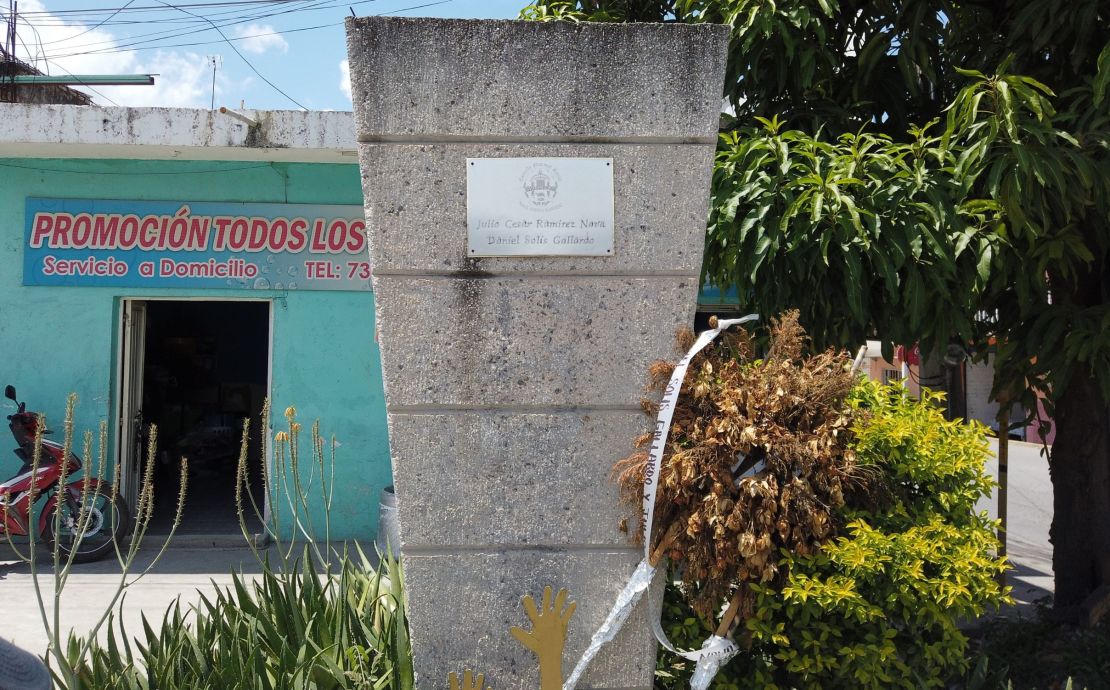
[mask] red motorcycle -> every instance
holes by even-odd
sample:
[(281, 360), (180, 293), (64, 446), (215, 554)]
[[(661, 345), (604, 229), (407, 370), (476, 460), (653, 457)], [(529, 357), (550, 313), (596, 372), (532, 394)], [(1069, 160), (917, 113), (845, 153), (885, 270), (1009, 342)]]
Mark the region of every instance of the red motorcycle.
[[(67, 483), (62, 491), (58, 489), (63, 476), (73, 478), (82, 466), (80, 458), (72, 453), (64, 459), (64, 445), (42, 438), (38, 468), (34, 471), (33, 459), (40, 418), (37, 413), (27, 411), (25, 403), (17, 401), (15, 388), (7, 384), (4, 396), (16, 403), (17, 413), (8, 416), (10, 429), (18, 445), (15, 452), (24, 464), (17, 475), (0, 484), (0, 518), (7, 536), (26, 536), (30, 533), (34, 505), (42, 496), (47, 499), (39, 514), (36, 534), (41, 535), (52, 546), (56, 546), (65, 557), (72, 557), (74, 562), (85, 562), (99, 559), (113, 549), (113, 542), (126, 534), (130, 519), (126, 504), (110, 484), (92, 477), (81, 477)], [(51, 433), (43, 428), (42, 434)]]

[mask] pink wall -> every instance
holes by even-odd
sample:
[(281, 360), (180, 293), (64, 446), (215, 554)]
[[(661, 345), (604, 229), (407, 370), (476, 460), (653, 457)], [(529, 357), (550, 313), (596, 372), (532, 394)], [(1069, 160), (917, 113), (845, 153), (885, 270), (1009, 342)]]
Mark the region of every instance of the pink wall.
[[(896, 356), (893, 363), (887, 361), (878, 357), (871, 357), (868, 361), (864, 368), (869, 378), (878, 381), (883, 381), (883, 370), (890, 369), (901, 371), (902, 363), (900, 359)], [(920, 392), (918, 367), (915, 365), (909, 365), (909, 376), (906, 382), (907, 388), (909, 393), (914, 396), (918, 396)]]
[(1039, 432), (1037, 421), (1029, 425), (1026, 429), (1026, 440), (1035, 443), (1046, 443), (1050, 445), (1054, 443), (1056, 431), (1054, 421), (1047, 413), (1044, 408), (1043, 401), (1043, 396), (1039, 396), (1038, 403), (1038, 418), (1047, 420), (1049, 425), (1049, 431), (1042, 436)]

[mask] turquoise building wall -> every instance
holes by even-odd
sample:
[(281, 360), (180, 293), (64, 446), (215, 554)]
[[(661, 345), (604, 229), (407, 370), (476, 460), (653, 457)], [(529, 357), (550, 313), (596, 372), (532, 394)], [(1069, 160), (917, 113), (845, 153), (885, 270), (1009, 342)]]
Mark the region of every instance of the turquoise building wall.
[[(363, 205), (358, 165), (208, 161), (169, 161), (0, 158), (0, 384), (13, 383), (31, 408), (44, 412), (55, 423), (63, 416), (65, 396), (70, 390), (79, 394), (76, 429), (95, 429), (102, 419), (113, 425), (118, 392), (115, 387), (119, 303), (122, 298), (270, 299), (273, 304), (272, 392), (275, 430), (282, 429), (282, 410), (294, 404), (306, 429), (319, 417), (324, 435), (338, 439), (331, 527), (333, 538), (370, 539), (376, 532), (378, 498), (381, 487), (392, 483), (379, 355), (374, 335), (373, 293), (292, 291), (22, 286), (26, 197), (101, 199), (207, 201)], [(313, 518), (320, 535), (324, 523), (317, 492), (313, 492)], [(5, 465), (0, 452), (0, 471), (16, 469), (14, 454)], [(0, 451), (11, 441), (0, 439)], [(302, 446), (308, 455), (307, 432)]]

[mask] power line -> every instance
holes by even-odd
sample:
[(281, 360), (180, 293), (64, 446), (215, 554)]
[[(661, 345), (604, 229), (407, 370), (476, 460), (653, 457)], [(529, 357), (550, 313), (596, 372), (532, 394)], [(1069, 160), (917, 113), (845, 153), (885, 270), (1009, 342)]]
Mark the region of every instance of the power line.
[[(24, 47), (24, 50), (32, 66), (37, 70), (38, 64), (38, 56), (41, 49), (38, 45), (34, 54), (16, 29), (14, 35)], [(46, 74), (49, 74), (49, 63), (44, 58), (46, 69)], [(38, 36), (37, 32), (33, 26), (28, 27), (34, 32)]]
[[(14, 59), (16, 50), (15, 42), (16, 40), (16, 25), (17, 21), (16, 10), (17, 5), (15, 0), (9, 0), (9, 10), (7, 22), (5, 27), (6, 29), (4, 44), (4, 53)], [(14, 71), (12, 75), (14, 78)]]
[[(198, 18), (193, 24), (206, 24), (210, 25), (185, 31), (169, 30), (141, 34), (127, 39), (113, 39), (69, 46), (64, 48), (70, 52), (53, 53), (50, 57), (57, 58), (93, 54), (103, 54), (134, 49), (146, 49), (202, 45), (221, 42), (217, 41), (179, 44), (160, 44), (143, 48), (137, 47), (146, 44), (209, 31), (214, 28), (210, 19), (199, 15), (191, 15)], [(375, 2), (380, 0), (357, 0), (353, 2), (342, 0), (335, 0), (333, 4), (325, 4), (334, 0), (316, 0), (315, 5), (323, 5), (318, 7), (310, 6), (277, 12), (252, 15), (231, 21), (220, 23), (220, 27), (232, 26), (295, 12), (323, 10)], [(266, 33), (234, 38), (236, 40), (272, 35), (279, 35), (283, 32)], [(110, 43), (110, 47), (81, 51), (75, 49), (96, 46)], [(306, 28), (319, 28), (341, 24), (340, 22)]]
[[(66, 46), (68, 50), (106, 44), (112, 44), (117, 47), (125, 47), (150, 42), (154, 40), (131, 40), (156, 36), (171, 38), (210, 30), (210, 26), (188, 31), (181, 31), (174, 29), (139, 34), (124, 40), (131, 43), (119, 44), (120, 39), (115, 38), (70, 46)], [(311, 6), (282, 12), (263, 13), (252, 15), (241, 15), (234, 21), (228, 22), (222, 25), (227, 26), (254, 20), (267, 18), (290, 12), (304, 10), (312, 10)], [(206, 24), (208, 19), (194, 14), (194, 19), (188, 20), (188, 24), (193, 26)], [(148, 20), (139, 23), (147, 24), (162, 23), (168, 20), (164, 18)], [(40, 26), (69, 26), (65, 24), (47, 23), (39, 23)], [(71, 39), (48, 42), (52, 44), (67, 41)], [(343, 0), (337, 0), (338, 4), (332, 7), (340, 7)], [(309, 0), (292, 0), (297, 3), (306, 2)], [(329, 0), (317, 0), (318, 5)], [(372, 2), (378, 0), (361, 0), (361, 2)], [(31, 26), (34, 22), (23, 21)], [(70, 53), (65, 55), (80, 54), (85, 53)], [(21, 19), (24, 14), (20, 13)]]
[[(42, 48), (44, 44), (34, 24), (27, 22), (39, 41), (37, 48), (47, 67), (52, 63), (72, 77), (70, 72), (56, 62), (60, 59), (85, 55), (205, 45), (216, 43), (226, 43), (246, 65), (263, 81), (278, 93), (303, 110), (309, 110), (261, 73), (250, 60), (246, 58), (232, 41), (322, 29), (342, 25), (338, 22), (230, 38), (222, 31), (221, 26), (229, 26), (288, 13), (331, 9), (343, 6), (367, 4), (378, 0), (319, 0), (304, 7), (248, 16), (219, 25), (208, 17), (189, 11), (187, 7), (200, 7), (255, 5), (261, 4), (280, 5), (303, 3), (310, 0), (237, 0), (229, 2), (203, 3), (193, 3), (177, 5), (156, 0), (167, 10), (181, 12), (210, 27), (175, 33), (171, 31), (154, 32), (171, 35), (161, 36), (161, 40), (212, 30), (216, 31), (221, 40), (205, 41), (175, 44), (162, 44), (137, 47), (145, 43), (155, 43), (155, 38), (122, 45), (114, 42), (112, 48), (69, 53), (47, 54)], [(386, 15), (410, 11), (449, 3), (454, 0), (438, 0), (380, 13)], [(130, 7), (132, 0), (122, 7), (112, 9), (112, 14), (95, 27), (82, 31), (78, 36), (90, 32), (124, 11), (148, 9), (153, 7)], [(114, 105), (120, 105), (90, 86), (84, 86)], [(30, 49), (20, 36), (27, 54), (31, 55)], [(26, 14), (40, 14), (51, 16), (47, 11)], [(98, 41), (87, 45), (101, 44), (107, 41)], [(25, 13), (18, 13), (18, 17), (23, 17)], [(42, 26), (52, 26), (47, 22)]]
[[(170, 30), (140, 34), (122, 43), (117, 39), (99, 41), (67, 47), (70, 52), (43, 53), (45, 58), (56, 59), (88, 55), (182, 47), (191, 47), (307, 31), (343, 25), (338, 22), (235, 37), (228, 37), (219, 31), (219, 27), (226, 27), (292, 13), (318, 11), (371, 3), (380, 0), (318, 0), (312, 5), (275, 12), (265, 12), (253, 15), (241, 16), (234, 21), (223, 22), (217, 27), (209, 18), (191, 13), (185, 13), (195, 18), (189, 24), (205, 23), (210, 25), (185, 31)], [(173, 43), (158, 42), (204, 32), (215, 29), (222, 35), (220, 40)], [(439, 0), (380, 13), (384, 15), (404, 12), (448, 3), (454, 0)], [(110, 47), (79, 51), (73, 49), (99, 45), (110, 44)], [(167, 19), (146, 21), (142, 23), (159, 23)], [(308, 0), (289, 0), (295, 2), (305, 2)], [(270, 3), (275, 0), (263, 0)]]
[[(144, 24), (196, 24), (200, 22), (196, 18), (172, 16), (138, 17), (131, 19), (100, 19), (98, 15), (58, 15), (46, 13), (41, 16), (21, 12), (20, 16), (27, 22), (36, 23), (42, 26), (67, 26), (87, 24), (98, 21), (103, 21), (109, 25)], [(208, 13), (210, 17), (221, 17), (244, 12), (244, 8), (231, 8)], [(167, 7), (154, 10), (142, 11), (138, 13), (150, 13), (170, 15), (170, 11)], [(261, 8), (246, 8), (246, 11), (260, 11), (261, 13), (255, 16), (267, 16), (271, 11)], [(132, 16), (132, 12), (117, 7), (112, 14), (119, 15)], [(309, 0), (281, 0), (280, 6), (302, 3)], [(248, 14), (239, 14), (240, 17), (253, 16)], [(266, 4), (273, 4), (268, 0)]]
[(73, 36), (50, 42), (40, 42), (39, 47), (52, 43), (65, 42), (89, 33), (102, 26), (107, 22), (129, 6), (135, 0), (129, 0), (123, 7), (119, 8), (105, 19), (96, 24)]
[(418, 5), (388, 11), (379, 14), (378, 16), (384, 16), (392, 14), (397, 14), (402, 12), (406, 12), (449, 3), (455, 0), (439, 0), (434, 2), (430, 2)]
[[(42, 42), (42, 38), (35, 26), (29, 25), (38, 42), (37, 50), (42, 52), (45, 70), (48, 76), (51, 63), (51, 59), (47, 58), (44, 51), (41, 51)], [(120, 104), (115, 101), (90, 85), (81, 84), (86, 88), (115, 106), (119, 107)], [(16, 31), (16, 36), (23, 45), (26, 52), (30, 55), (30, 50), (21, 36)], [(72, 72), (68, 71), (65, 67), (59, 64), (54, 65), (71, 77), (75, 76)]]
[[(106, 100), (113, 105), (119, 107), (120, 104), (93, 87), (86, 84), (81, 84), (83, 87), (88, 89), (98, 96)], [(55, 67), (61, 70), (73, 78), (75, 75), (60, 64), (55, 63)], [(50, 60), (45, 60), (46, 64), (50, 64)]]
[(89, 55), (99, 55), (119, 52), (157, 50), (169, 48), (205, 46), (233, 41), (242, 41), (257, 38), (309, 31), (341, 26), (343, 22), (325, 24), (271, 32), (204, 41), (162, 44), (150, 46), (122, 48), (116, 49), (105, 49), (65, 54), (54, 55), (51, 59), (56, 59)]
[[(106, 100), (114, 106), (120, 107), (120, 104), (88, 84), (79, 84), (81, 86), (88, 89), (98, 96)], [(73, 78), (74, 74), (61, 65), (55, 63), (55, 67), (61, 70)]]
[[(75, 35), (39, 44), (52, 45), (60, 43), (67, 43), (78, 37), (106, 24), (184, 24), (188, 26), (203, 26), (206, 22), (205, 18), (195, 16), (189, 19), (182, 19), (166, 17), (158, 18), (150, 18), (140, 21), (127, 21), (113, 22), (109, 20), (125, 10), (135, 0), (129, 0), (128, 5), (114, 9), (110, 16), (101, 20), (93, 27), (86, 29)], [(73, 25), (65, 22), (81, 23), (81, 18), (63, 18), (47, 13), (45, 18), (56, 21), (33, 22), (27, 19), (23, 13), (19, 13), (26, 23), (33, 26), (37, 23), (44, 27), (64, 27)], [(169, 38), (208, 30), (208, 26), (204, 28), (183, 32), (178, 29), (173, 29), (144, 33), (130, 38), (154, 37), (159, 36)], [(235, 19), (240, 20), (229, 24), (271, 17), (286, 12), (268, 12), (264, 11), (254, 14), (238, 14)], [(65, 46), (67, 50), (72, 51), (77, 48), (108, 44), (118, 48), (119, 38), (113, 37), (109, 39), (81, 44)], [(300, 4), (311, 0), (260, 0), (266, 4)], [(240, 10), (227, 10), (211, 14), (220, 17), (237, 14)], [(69, 57), (72, 53), (56, 54), (50, 57)], [(205, 3), (209, 5), (232, 5), (237, 3)], [(155, 11), (166, 12), (169, 8), (161, 7)], [(290, 12), (311, 8), (305, 7), (286, 11)], [(132, 41), (135, 45), (145, 42), (154, 42), (150, 41)], [(316, 4), (321, 4), (328, 0), (317, 0)]]
[[(253, 72), (273, 89), (303, 110), (307, 111), (309, 109), (289, 95), (279, 87), (263, 75), (239, 50), (226, 36), (220, 28), (214, 23), (206, 19), (228, 45)], [(186, 10), (176, 7), (169, 3), (162, 3), (169, 7), (173, 7), (181, 11), (194, 16), (200, 16)]]
[[(110, 103), (118, 107), (120, 105), (112, 99), (91, 86), (86, 84), (81, 84), (83, 86)], [(16, 35), (26, 51), (30, 56), (30, 50), (23, 39), (17, 32)], [(44, 57), (45, 72), (49, 75), (50, 60)], [(54, 65), (60, 69), (71, 77), (75, 75), (59, 64)], [(32, 26), (31, 28), (38, 38), (38, 31)]]
[[(146, 5), (144, 6), (109, 8), (93, 8), (21, 12), (20, 16), (34, 16), (38, 15), (53, 16), (68, 14), (84, 14), (117, 13), (125, 10), (129, 12), (152, 11), (165, 11), (167, 7), (154, 5)], [(250, 5), (269, 4), (281, 4), (298, 2), (303, 0), (229, 0), (229, 1), (206, 3), (184, 3), (170, 8), (194, 8), (217, 7)]]

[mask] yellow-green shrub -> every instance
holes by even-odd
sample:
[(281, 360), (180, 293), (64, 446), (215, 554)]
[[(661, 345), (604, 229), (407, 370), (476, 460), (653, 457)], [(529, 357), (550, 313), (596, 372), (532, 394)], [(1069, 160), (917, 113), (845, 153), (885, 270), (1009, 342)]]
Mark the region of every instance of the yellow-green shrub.
[[(747, 649), (722, 671), (713, 687), (722, 690), (743, 687), (778, 688), (871, 688), (943, 686), (949, 678), (966, 670), (967, 640), (956, 623), (1002, 603), (1009, 596), (994, 579), (1005, 564), (995, 557), (995, 524), (984, 514), (975, 512), (975, 502), (990, 491), (991, 481), (983, 469), (987, 457), (986, 430), (980, 423), (946, 422), (929, 392), (920, 401), (906, 396), (902, 388), (862, 381), (852, 392), (852, 404), (868, 411), (856, 425), (852, 444), (862, 471), (880, 473), (880, 494), (850, 495), (836, 516), (842, 521), (841, 535), (815, 555), (792, 557), (784, 552), (780, 566), (789, 573), (781, 585), (756, 586), (755, 612), (733, 633)], [(667, 598), (665, 627), (682, 643), (696, 646), (710, 630), (672, 594)], [(691, 669), (662, 654), (659, 679), (664, 687), (681, 687)]]

